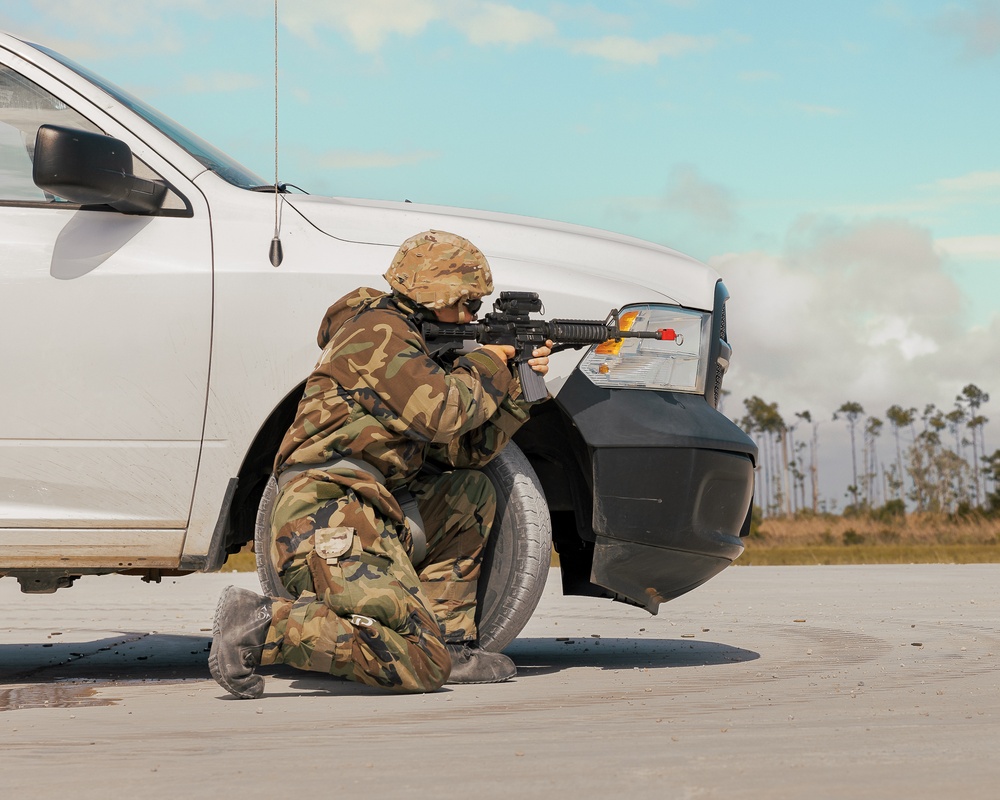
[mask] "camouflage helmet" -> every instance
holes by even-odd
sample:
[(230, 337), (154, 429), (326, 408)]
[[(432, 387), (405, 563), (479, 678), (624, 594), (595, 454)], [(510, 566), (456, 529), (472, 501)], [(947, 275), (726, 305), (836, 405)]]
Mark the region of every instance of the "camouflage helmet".
[(477, 299), (490, 294), (494, 289), (490, 267), (484, 254), (465, 238), (445, 231), (428, 230), (409, 238), (401, 245), (384, 276), (393, 290), (428, 308), (439, 309), (454, 305), (464, 299)]

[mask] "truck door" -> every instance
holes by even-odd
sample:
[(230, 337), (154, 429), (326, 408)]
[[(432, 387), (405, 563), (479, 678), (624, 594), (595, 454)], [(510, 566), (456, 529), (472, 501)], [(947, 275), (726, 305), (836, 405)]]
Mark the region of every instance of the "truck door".
[[(36, 67), (0, 49), (0, 327), (3, 353), (0, 398), (0, 565), (32, 566), (28, 552), (49, 563), (45, 555), (59, 552), (67, 566), (102, 560), (95, 553), (139, 556), (136, 563), (175, 565), (189, 515), (200, 452), (207, 393), (211, 335), (212, 273), (209, 215), (203, 196), (185, 178), (96, 105)], [(151, 216), (126, 215), (103, 207), (81, 207), (44, 193), (31, 180), (33, 146), (38, 125), (47, 123), (107, 133), (127, 141), (134, 151), (136, 175), (164, 180), (171, 187), (164, 209)]]

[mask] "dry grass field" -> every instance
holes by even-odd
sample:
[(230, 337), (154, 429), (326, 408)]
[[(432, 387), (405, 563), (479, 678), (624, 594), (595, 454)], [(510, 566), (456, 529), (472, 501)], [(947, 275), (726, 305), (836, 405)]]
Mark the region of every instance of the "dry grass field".
[(737, 563), (749, 565), (904, 563), (967, 563), (1000, 562), (1000, 519), (989, 519), (978, 515), (956, 518), (940, 515), (910, 515), (882, 520), (860, 516), (810, 515), (763, 519), (746, 539), (746, 550)]
[[(1000, 519), (990, 519), (977, 515), (954, 519), (944, 515), (910, 515), (882, 521), (862, 516), (805, 515), (764, 519), (755, 525), (750, 536), (745, 539), (746, 550), (736, 563), (742, 565), (868, 564), (928, 563), (981, 563), (1000, 562)], [(222, 571), (255, 571), (254, 554), (247, 548), (228, 559)], [(558, 557), (554, 554), (552, 565), (558, 565)]]

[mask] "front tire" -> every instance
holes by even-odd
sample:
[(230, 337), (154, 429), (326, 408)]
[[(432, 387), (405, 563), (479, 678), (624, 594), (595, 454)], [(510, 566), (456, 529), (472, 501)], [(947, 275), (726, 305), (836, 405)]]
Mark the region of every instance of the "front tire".
[[(537, 476), (527, 459), (516, 445), (509, 443), (500, 454), (483, 469), (496, 489), (497, 510), (490, 536), (485, 549), (477, 596), (477, 621), (480, 647), (498, 653), (513, 641), (529, 620), (541, 597), (550, 566), (552, 542), (551, 524), (547, 505)], [(264, 594), (272, 597), (291, 598), (271, 560), (271, 517), (277, 494), (276, 479), (272, 476), (265, 487), (257, 512), (254, 543), (258, 577)]]
[(287, 599), (294, 599), (282, 583), (271, 557), (271, 520), (277, 493), (277, 484), (275, 476), (271, 475), (265, 487), (258, 506), (255, 526), (254, 547), (258, 578), (263, 592), (266, 596)]
[(538, 477), (522, 451), (512, 442), (482, 470), (493, 483), (497, 497), (497, 512), (485, 550), (477, 597), (477, 622), (480, 646), (498, 653), (512, 642), (525, 626), (540, 600), (551, 563), (552, 533), (549, 511)]

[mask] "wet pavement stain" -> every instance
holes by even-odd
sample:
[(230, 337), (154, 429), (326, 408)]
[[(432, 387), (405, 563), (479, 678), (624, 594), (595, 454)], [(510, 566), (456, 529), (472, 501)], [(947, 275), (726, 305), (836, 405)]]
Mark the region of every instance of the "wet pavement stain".
[(113, 706), (120, 698), (97, 697), (97, 688), (91, 686), (40, 684), (40, 685), (17, 687), (0, 690), (0, 712), (33, 708), (72, 708), (92, 706)]

